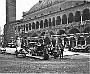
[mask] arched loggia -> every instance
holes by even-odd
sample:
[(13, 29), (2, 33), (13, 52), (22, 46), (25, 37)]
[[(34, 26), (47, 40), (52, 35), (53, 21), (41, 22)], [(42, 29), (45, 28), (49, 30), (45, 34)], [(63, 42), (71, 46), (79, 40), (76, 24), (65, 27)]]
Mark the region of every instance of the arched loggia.
[(67, 15), (65, 13), (62, 17), (62, 24), (67, 24)]
[(35, 23), (33, 21), (32, 25), (32, 29), (35, 29)]
[(40, 28), (39, 27), (39, 22), (37, 20), (36, 25), (36, 29)]
[(74, 20), (74, 18), (73, 13), (69, 13), (68, 22), (68, 23), (72, 23)]
[(45, 19), (44, 24), (44, 28), (48, 27), (48, 21), (49, 20)]
[(40, 23), (40, 28), (43, 28), (43, 20), (41, 20)]
[(59, 16), (57, 16), (56, 23), (56, 25), (60, 25), (61, 23), (61, 17)]
[(55, 18), (53, 16), (52, 22), (52, 26), (55, 26)]
[(77, 22), (81, 21), (81, 12), (80, 11), (76, 11), (75, 16), (75, 22)]
[(51, 18), (49, 18), (49, 28), (51, 25)]
[(80, 33), (80, 31), (78, 29), (74, 28), (70, 30), (69, 33), (70, 34)]
[(88, 20), (90, 19), (90, 14), (89, 9), (84, 9), (83, 12), (82, 17), (83, 21)]

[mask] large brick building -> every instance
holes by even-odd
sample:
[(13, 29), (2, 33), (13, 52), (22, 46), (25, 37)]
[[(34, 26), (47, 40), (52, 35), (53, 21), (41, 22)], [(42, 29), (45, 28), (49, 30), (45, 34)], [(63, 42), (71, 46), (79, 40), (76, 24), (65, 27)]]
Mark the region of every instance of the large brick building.
[[(61, 35), (63, 34), (68, 36), (63, 38), (65, 43), (66, 41), (70, 43), (75, 46), (78, 44), (87, 45), (85, 44), (90, 44), (90, 2), (84, 0), (82, 1), (80, 0), (80, 1), (58, 0), (39, 0), (39, 2), (34, 5), (28, 12), (23, 12), (23, 19), (15, 21), (11, 23), (10, 24), (9, 31), (8, 29), (9, 33), (9, 40), (11, 37), (15, 38), (18, 34), (19, 36), (23, 34), (23, 36), (29, 37), (34, 36), (39, 36), (43, 34), (44, 33), (48, 35), (46, 36), (50, 38), (50, 34), (57, 34)], [(71, 37), (69, 38), (66, 37)]]

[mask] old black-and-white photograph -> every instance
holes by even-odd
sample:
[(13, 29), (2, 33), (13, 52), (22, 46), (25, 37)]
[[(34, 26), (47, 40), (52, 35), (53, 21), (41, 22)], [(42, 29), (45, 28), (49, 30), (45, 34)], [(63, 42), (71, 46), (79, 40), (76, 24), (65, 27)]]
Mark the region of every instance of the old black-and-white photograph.
[(88, 0), (0, 0), (0, 73), (21, 73), (38, 74), (36, 73), (43, 74), (90, 74), (90, 1)]

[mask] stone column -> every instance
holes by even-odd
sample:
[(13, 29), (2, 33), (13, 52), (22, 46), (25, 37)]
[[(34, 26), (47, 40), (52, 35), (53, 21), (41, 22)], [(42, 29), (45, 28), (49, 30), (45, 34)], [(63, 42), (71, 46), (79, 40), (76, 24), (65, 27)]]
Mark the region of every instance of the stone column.
[(69, 46), (70, 44), (70, 37), (69, 39)]
[(85, 47), (87, 43), (86, 41), (86, 38), (84, 39), (85, 41)]
[(31, 25), (31, 32), (32, 30), (32, 23)]
[(67, 25), (68, 23), (68, 16), (67, 18)]
[(77, 42), (78, 44), (78, 39), (76, 37), (76, 48), (78, 45)]
[(62, 24), (62, 17), (61, 19), (61, 26)]
[(83, 13), (81, 11), (81, 25), (83, 25), (83, 22), (82, 17)]
[(40, 23), (39, 25), (39, 31), (40, 29)]

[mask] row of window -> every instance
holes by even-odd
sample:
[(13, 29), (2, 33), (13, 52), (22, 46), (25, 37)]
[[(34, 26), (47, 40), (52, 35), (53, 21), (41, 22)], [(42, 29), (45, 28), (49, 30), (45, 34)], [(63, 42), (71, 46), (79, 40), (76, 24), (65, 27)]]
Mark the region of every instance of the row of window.
[(26, 29), (26, 31), (34, 29), (44, 28), (48, 27), (62, 24), (66, 24), (74, 22), (74, 21), (77, 22), (81, 21), (81, 15), (82, 17), (82, 21), (89, 20), (90, 18), (90, 14), (89, 9), (84, 9), (82, 15), (80, 11), (76, 11), (75, 15), (74, 17), (73, 13), (69, 13), (68, 19), (66, 14), (65, 13), (62, 17), (62, 20), (60, 16), (57, 16), (55, 20), (55, 17), (52, 18), (52, 20), (51, 22), (51, 18), (47, 19), (43, 20), (45, 21), (41, 20), (40, 22), (38, 21), (35, 22), (37, 23), (34, 22), (27, 24), (23, 26), (18, 26), (18, 31), (21, 31), (19, 30), (23, 28), (25, 32)]

